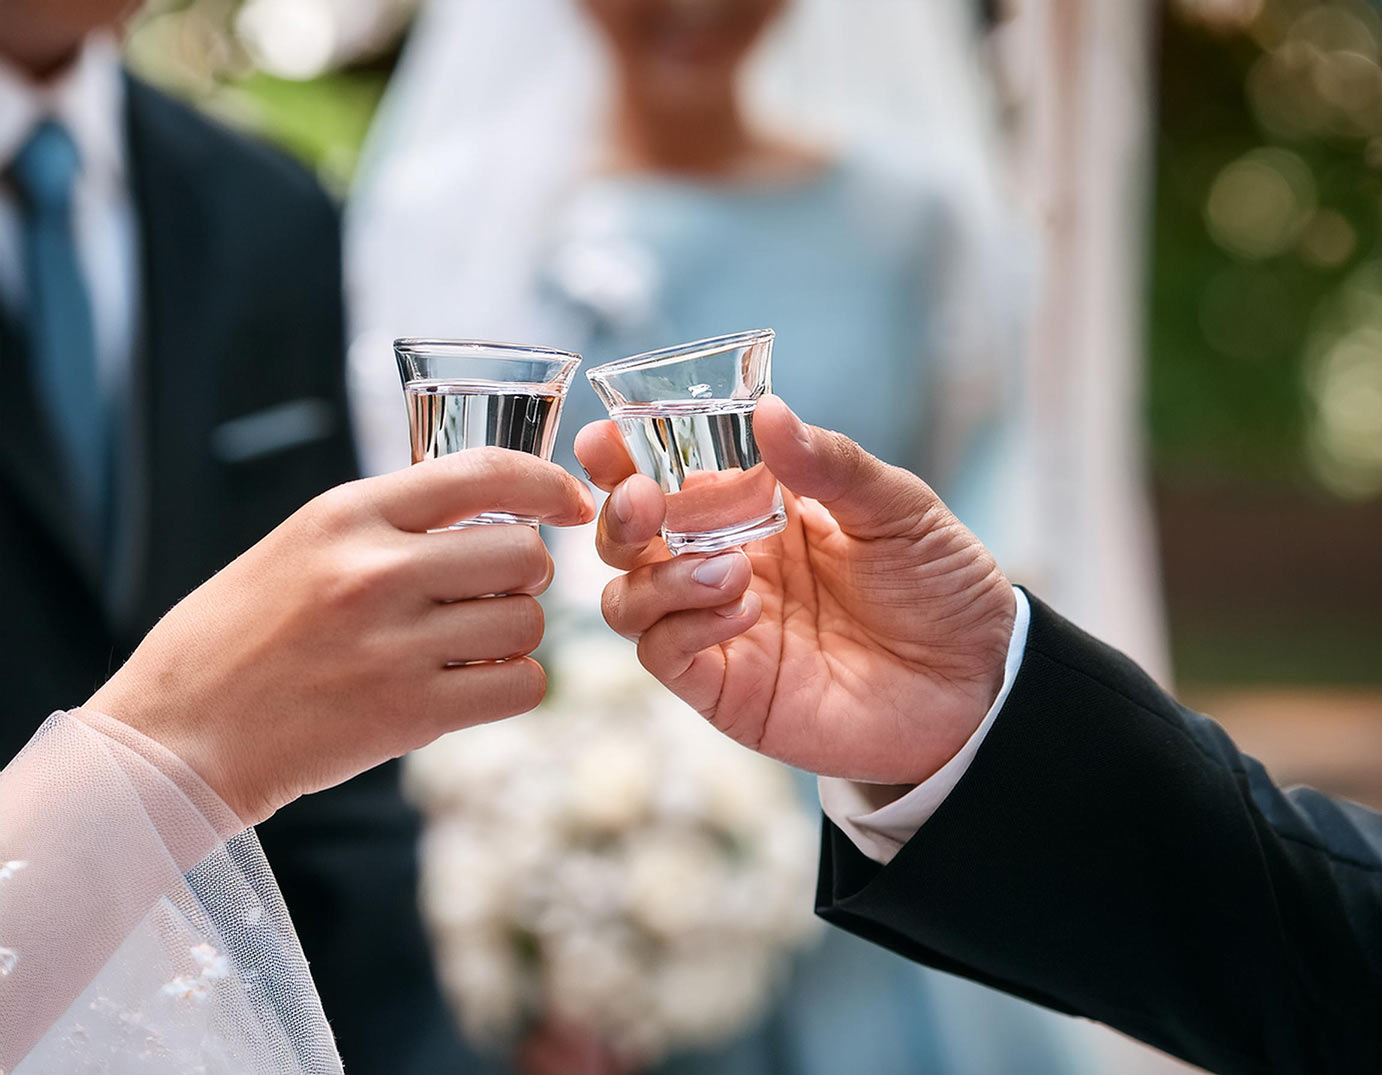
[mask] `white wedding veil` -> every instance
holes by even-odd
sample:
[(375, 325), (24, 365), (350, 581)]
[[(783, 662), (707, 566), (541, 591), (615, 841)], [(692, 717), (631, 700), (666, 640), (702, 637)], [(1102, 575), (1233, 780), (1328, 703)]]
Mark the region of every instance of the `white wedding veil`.
[[(544, 332), (541, 312), (533, 307), (534, 277), (562, 202), (601, 146), (601, 126), (610, 87), (600, 43), (576, 0), (430, 0), (419, 16), (369, 138), (346, 219), (346, 261), (352, 325), (351, 377), (366, 470), (387, 470), (406, 463), (406, 442), (388, 343), (396, 335), (431, 334), (504, 339)], [(1001, 211), (997, 134), (990, 94), (979, 60), (973, 5), (966, 0), (794, 0), (755, 56), (746, 85), (749, 111), (759, 123), (823, 145), (886, 144), (892, 154), (919, 159), (975, 241), (971, 252), (1009, 233)], [(988, 312), (976, 314), (975, 324), (992, 324)]]
[[(945, 452), (999, 402), (1011, 428), (994, 496), (1003, 565), (1069, 615), (1168, 679), (1152, 529), (1143, 486), (1138, 325), (1149, 85), (1146, 0), (1007, 5), (1016, 15), (1002, 32), (1016, 99), (1002, 137), (985, 62), (978, 53), (975, 0), (795, 0), (757, 54), (747, 85), (750, 110), (761, 120), (818, 141), (870, 140), (916, 158), (943, 198), (958, 235), (942, 281), (950, 293), (927, 302), (950, 323), (947, 344), (935, 349), (937, 420), (954, 425), (930, 438)], [(598, 43), (576, 0), (428, 0), (420, 16), (367, 144), (346, 222), (347, 277), (352, 311), (351, 383), (363, 463), (372, 472), (407, 464), (406, 428), (388, 344), (392, 336), (427, 333), (564, 343), (533, 303), (533, 278), (563, 199), (597, 147), (608, 82)]]

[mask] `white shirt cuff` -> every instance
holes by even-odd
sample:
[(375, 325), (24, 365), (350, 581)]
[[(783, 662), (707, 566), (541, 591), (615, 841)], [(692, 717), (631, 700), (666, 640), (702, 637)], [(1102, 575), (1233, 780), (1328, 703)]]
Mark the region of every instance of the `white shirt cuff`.
[(862, 783), (834, 777), (820, 777), (818, 782), (821, 804), (827, 816), (844, 832), (861, 852), (874, 861), (886, 865), (943, 803), (968, 769), (1008, 697), (1024, 655), (1030, 620), (1030, 607), (1025, 594), (1015, 587), (1015, 617), (1000, 690), (984, 719), (957, 753), (928, 779), (914, 787), (894, 787)]

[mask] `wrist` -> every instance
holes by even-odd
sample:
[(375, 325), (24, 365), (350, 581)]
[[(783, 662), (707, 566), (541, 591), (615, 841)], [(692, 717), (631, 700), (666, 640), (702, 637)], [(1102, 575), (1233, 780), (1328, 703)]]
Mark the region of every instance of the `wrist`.
[(245, 793), (242, 781), (233, 778), (224, 747), (214, 733), (219, 723), (206, 714), (204, 706), (183, 697), (169, 685), (143, 675), (131, 661), (89, 698), (82, 708), (101, 714), (130, 728), (169, 751), (196, 774), (240, 819), (246, 826), (256, 824), (272, 814), (272, 809), (264, 809), (257, 796)]
[[(1020, 608), (1018, 591), (1000, 573), (995, 587), (997, 591), (996, 612), (985, 632), (987, 639), (977, 677), (978, 685), (975, 728), (1003, 694), (1008, 677)], [(1025, 647), (1025, 624), (1022, 631), (1021, 646)], [(1025, 598), (1021, 598), (1021, 606), (1025, 608)]]

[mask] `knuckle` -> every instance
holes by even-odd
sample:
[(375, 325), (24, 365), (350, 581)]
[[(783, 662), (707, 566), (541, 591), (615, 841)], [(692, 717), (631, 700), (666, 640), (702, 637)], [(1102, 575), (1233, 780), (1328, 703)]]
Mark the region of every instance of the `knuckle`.
[(509, 546), (515, 568), (523, 583), (529, 585), (541, 582), (548, 573), (551, 561), (547, 548), (536, 528), (521, 525)]
[(524, 653), (530, 652), (538, 647), (542, 640), (545, 628), (545, 614), (541, 605), (535, 598), (524, 596), (512, 598), (515, 623), (515, 641)]
[(663, 663), (664, 637), (665, 631), (655, 627), (638, 639), (636, 650), (637, 657), (643, 668), (655, 677), (661, 679), (661, 674)]
[(622, 570), (628, 570), (636, 565), (647, 546), (648, 542), (633, 542), (625, 540), (620, 532), (624, 527), (612, 514), (607, 503), (601, 514), (596, 540), (597, 552), (602, 561), (612, 567)]
[(619, 555), (618, 547), (609, 537), (604, 521), (602, 517), (597, 527), (596, 540), (596, 551), (601, 561), (611, 567), (621, 568), (625, 565)]
[(522, 454), (490, 445), (486, 445), (460, 454), (467, 457), (467, 462), (471, 471), (503, 478), (517, 478), (522, 460)]
[(339, 607), (349, 608), (371, 603), (394, 587), (406, 561), (405, 557), (393, 550), (370, 548), (333, 556), (320, 589), (327, 601)]
[(362, 482), (356, 481), (334, 487), (318, 495), (303, 508), (304, 520), (329, 538), (337, 538), (350, 532), (359, 524), (365, 499), (362, 495)]
[(544, 552), (543, 574), (533, 588), (535, 594), (541, 594), (549, 588), (555, 576), (555, 562), (549, 553)]
[(958, 522), (935, 493), (925, 482), (908, 472), (899, 470), (893, 476), (897, 479), (891, 486), (888, 493), (885, 510), (879, 512), (881, 517), (899, 520), (904, 534), (917, 540), (932, 532), (944, 528), (951, 520)]
[(546, 674), (542, 667), (530, 657), (522, 656), (489, 666), (483, 674), (483, 678), (474, 682), (472, 700), (468, 708), (472, 715), (470, 723), (499, 720), (525, 713), (540, 705), (546, 693)]
[(831, 459), (831, 465), (827, 468), (829, 472), (837, 476), (836, 487), (832, 497), (842, 495), (859, 486), (864, 477), (865, 459), (864, 453), (858, 444), (841, 433), (833, 432), (828, 434), (827, 453)]
[(607, 624), (617, 632), (622, 633), (627, 629), (625, 612), (626, 604), (627, 579), (622, 577), (609, 582), (603, 590), (601, 600), (601, 612)]
[(550, 581), (554, 570), (554, 564), (541, 537), (535, 528), (516, 525), (502, 528), (505, 532), (502, 536), (494, 535), (501, 543), (497, 546), (490, 546), (490, 551), (486, 554), (502, 579), (506, 592), (542, 592)]
[(547, 682), (545, 671), (541, 665), (528, 658), (513, 662), (515, 674), (513, 684), (513, 708), (515, 713), (523, 713), (537, 707), (545, 697)]
[(691, 643), (691, 628), (692, 624), (691, 613), (687, 613), (669, 618), (664, 622), (665, 647), (672, 651), (679, 653), (692, 651), (694, 648)]

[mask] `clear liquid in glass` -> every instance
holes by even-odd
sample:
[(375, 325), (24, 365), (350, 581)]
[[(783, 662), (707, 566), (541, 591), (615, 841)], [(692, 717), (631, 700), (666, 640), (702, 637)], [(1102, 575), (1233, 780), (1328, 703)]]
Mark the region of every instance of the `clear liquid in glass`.
[(671, 552), (718, 552), (782, 531), (786, 518), (778, 483), (761, 460), (752, 427), (755, 400), (679, 400), (625, 405), (611, 410), (639, 471), (655, 478), (667, 495), (664, 537)]
[[(550, 460), (558, 428), (563, 393), (549, 385), (455, 380), (419, 380), (405, 384), (405, 395), (409, 416), (413, 463), (476, 447), (491, 446), (526, 452)], [(453, 524), (453, 528), (485, 523), (519, 523), (536, 526), (537, 519), (494, 510)]]

